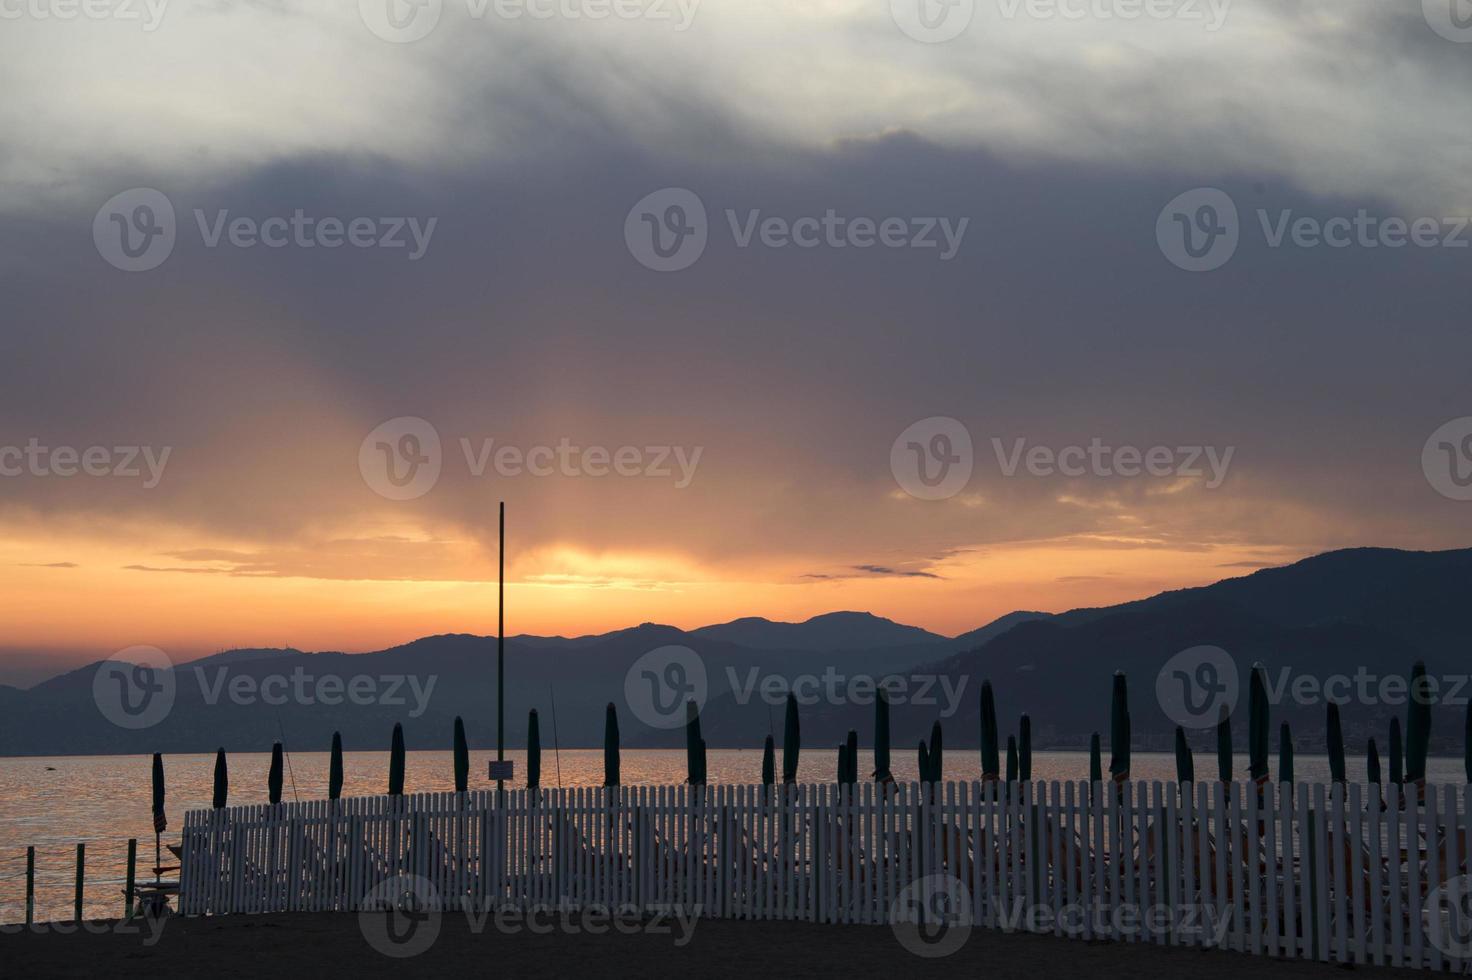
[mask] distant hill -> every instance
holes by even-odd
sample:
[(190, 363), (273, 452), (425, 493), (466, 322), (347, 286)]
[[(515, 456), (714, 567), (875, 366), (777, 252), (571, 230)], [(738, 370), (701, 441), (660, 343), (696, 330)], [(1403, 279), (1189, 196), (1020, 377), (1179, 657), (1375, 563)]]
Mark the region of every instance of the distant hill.
[(917, 627), (904, 625), (866, 612), (836, 612), (813, 617), (801, 623), (778, 622), (758, 617), (747, 617), (694, 630), (695, 636), (736, 644), (752, 649), (824, 652), (854, 650), (871, 650), (904, 645), (946, 642), (946, 638)]
[[(1156, 701), (1155, 682), (1165, 660), (1190, 646), (1219, 645), (1236, 660), (1243, 690), (1233, 728), (1245, 745), (1246, 671), (1255, 660), (1268, 665), (1272, 684), (1282, 676), (1406, 676), (1418, 657), (1435, 677), (1466, 673), (1464, 598), (1472, 587), (1472, 550), (1431, 552), (1355, 549), (1317, 556), (1291, 565), (1109, 607), (1051, 615), (1019, 611), (952, 639), (865, 613), (836, 613), (795, 624), (750, 618), (689, 631), (650, 623), (602, 635), (571, 638), (518, 636), (507, 639), (507, 733), (511, 745), (523, 744), (528, 709), (539, 710), (544, 743), (555, 733), (562, 746), (600, 746), (605, 703), (617, 703), (624, 746), (682, 746), (683, 732), (645, 726), (629, 709), (624, 687), (636, 660), (660, 646), (685, 646), (697, 651), (708, 681), (702, 733), (712, 747), (758, 747), (769, 730), (781, 734), (780, 692), (771, 704), (760, 693), (768, 682), (779, 692), (800, 678), (809, 684), (895, 677), (930, 696), (893, 704), (893, 745), (914, 746), (942, 710), (944, 690), (955, 692), (958, 711), (943, 720), (947, 747), (972, 748), (979, 740), (978, 695), (983, 678), (994, 681), (1003, 731), (1015, 731), (1019, 712), (1030, 712), (1036, 747), (1083, 747), (1091, 730), (1107, 734), (1111, 675), (1121, 669), (1129, 676), (1135, 748), (1169, 751), (1174, 724)], [(454, 716), (463, 716), (474, 748), (494, 745), (495, 638), (446, 633), (366, 655), (269, 650), (230, 651), (175, 667), (176, 701), (167, 719), (143, 731), (122, 730), (103, 718), (92, 697), (97, 664), (74, 670), (24, 691), (0, 686), (0, 755), (262, 750), (283, 732), (294, 748), (325, 748), (333, 731), (341, 731), (348, 749), (385, 749), (393, 722), (402, 720), (410, 748), (448, 748)], [(872, 705), (818, 696), (802, 708), (803, 744), (831, 748), (852, 728), (871, 745)], [(1341, 708), (1349, 751), (1359, 755), (1371, 734), (1383, 738), (1391, 715), (1405, 716), (1404, 705), (1348, 703)], [(1289, 701), (1274, 707), (1274, 745), (1278, 720), (1290, 721), (1299, 749), (1312, 752), (1322, 745), (1325, 705), (1300, 706)], [(1460, 753), (1463, 706), (1439, 704), (1433, 713), (1433, 750)], [(298, 677), (308, 692), (322, 678), (337, 679), (337, 704), (281, 698)], [(266, 684), (251, 704), (235, 703), (231, 689)], [(344, 693), (354, 685), (375, 695), (357, 704)], [(1211, 733), (1192, 734), (1197, 747), (1210, 750)]]

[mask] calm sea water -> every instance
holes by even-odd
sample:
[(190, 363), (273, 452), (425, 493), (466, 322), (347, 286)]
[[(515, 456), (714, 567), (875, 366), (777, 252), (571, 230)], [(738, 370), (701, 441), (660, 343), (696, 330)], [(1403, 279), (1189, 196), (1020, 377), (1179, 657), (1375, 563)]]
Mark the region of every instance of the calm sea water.
[[(87, 843), (85, 906), (87, 916), (112, 918), (122, 913), (127, 839), (139, 839), (139, 870), (152, 866), (151, 759), (146, 756), (0, 758), (0, 922), (23, 921), (25, 849), (34, 845), (37, 853), (37, 920), (72, 916), (76, 843)], [(172, 755), (165, 758), (169, 828), (164, 840), (177, 842), (185, 811), (208, 807), (212, 796), (214, 755)], [(623, 784), (675, 784), (685, 779), (684, 750), (625, 750), (620, 757)], [(543, 755), (543, 785), (594, 786), (602, 784), (602, 750), (571, 749)], [(406, 792), (453, 791), (452, 755), (449, 751), (408, 752), (406, 763)], [(268, 753), (230, 756), (230, 804), (267, 803)], [(292, 753), (283, 798), (318, 799), (326, 797), (328, 753)], [(381, 794), (386, 790), (388, 757), (386, 752), (345, 753), (345, 796)], [(760, 782), (760, 751), (714, 749), (707, 754), (710, 781), (729, 784)], [(1087, 779), (1087, 752), (1039, 752), (1034, 755), (1034, 779)], [(802, 782), (832, 781), (836, 767), (836, 751), (803, 749), (799, 776)], [(1138, 779), (1174, 780), (1173, 755), (1136, 752), (1131, 773)], [(976, 749), (956, 749), (945, 756), (946, 777), (959, 780), (979, 779), (979, 758)], [(1428, 768), (1432, 783), (1464, 783), (1461, 759), (1431, 759)], [(1295, 764), (1297, 779), (1310, 781), (1328, 779), (1327, 758), (1300, 755)], [(472, 788), (491, 788), (485, 776), (493, 751), (476, 751), (472, 754)], [(914, 753), (895, 752), (896, 776), (905, 781), (916, 777)], [(1198, 772), (1215, 773), (1215, 756), (1197, 752)], [(1363, 780), (1363, 759), (1348, 760), (1349, 778)], [(524, 776), (524, 753), (512, 750), (518, 781)], [(1246, 771), (1245, 755), (1235, 761), (1238, 773)], [(866, 773), (867, 751), (861, 757), (861, 774)]]

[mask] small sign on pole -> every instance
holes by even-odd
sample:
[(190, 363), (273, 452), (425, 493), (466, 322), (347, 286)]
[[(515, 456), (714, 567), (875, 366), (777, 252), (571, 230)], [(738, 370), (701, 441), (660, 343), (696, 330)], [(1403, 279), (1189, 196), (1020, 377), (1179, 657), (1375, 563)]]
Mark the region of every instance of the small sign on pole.
[(514, 777), (514, 760), (508, 760), (500, 761), (494, 760), (489, 761), (489, 780), (512, 780)]

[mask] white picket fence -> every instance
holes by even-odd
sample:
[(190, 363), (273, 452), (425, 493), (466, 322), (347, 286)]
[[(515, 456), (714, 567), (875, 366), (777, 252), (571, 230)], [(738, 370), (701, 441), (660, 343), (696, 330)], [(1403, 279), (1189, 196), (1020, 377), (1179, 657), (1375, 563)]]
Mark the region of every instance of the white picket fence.
[[(361, 909), (401, 876), (418, 876), (418, 900), (437, 908), (534, 907), (666, 910), (679, 906), (704, 916), (881, 924), (936, 914), (935, 894), (949, 899), (949, 913), (986, 928), (1018, 928), (1083, 938), (1205, 946), (1329, 961), (1463, 970), (1462, 956), (1472, 957), (1461, 878), (1468, 860), (1466, 786), (1426, 787), (1424, 802), (1403, 804), (1396, 786), (1379, 787), (1233, 783), (972, 783), (935, 785), (647, 786), (506, 791), (499, 806), (494, 791), (346, 799), (190, 812), (184, 825), (180, 909), (184, 915)], [(1443, 896), (1451, 903), (1449, 923), (1436, 911)]]

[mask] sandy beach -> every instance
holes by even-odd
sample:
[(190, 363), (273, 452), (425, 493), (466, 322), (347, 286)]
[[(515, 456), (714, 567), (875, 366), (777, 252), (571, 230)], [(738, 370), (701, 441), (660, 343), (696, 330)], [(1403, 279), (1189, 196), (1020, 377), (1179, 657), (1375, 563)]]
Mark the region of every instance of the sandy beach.
[[(101, 924), (65, 935), (50, 927), (31, 933), (6, 930), (0, 937), (0, 962), (7, 977), (169, 976), (254, 977), (277, 970), (287, 975), (441, 976), (491, 972), (543, 976), (627, 976), (772, 977), (803, 976), (892, 977), (910, 975), (1005, 978), (1057, 976), (1176, 978), (1187, 974), (1195, 980), (1225, 980), (1252, 974), (1257, 980), (1328, 979), (1340, 970), (1335, 965), (1271, 959), (1223, 951), (1066, 940), (1053, 937), (974, 930), (952, 955), (925, 959), (905, 949), (889, 927), (699, 919), (691, 930), (674, 921), (636, 932), (618, 932), (606, 926), (597, 935), (580, 923), (563, 919), (541, 922), (541, 935), (524, 928), (507, 932), (488, 925), (478, 932), (461, 914), (445, 914), (428, 949), (407, 959), (387, 956), (370, 945), (357, 916), (332, 912), (207, 918), (172, 918), (155, 932), (144, 925), (127, 935)], [(1409, 976), (1408, 971), (1360, 967), (1361, 976)]]

